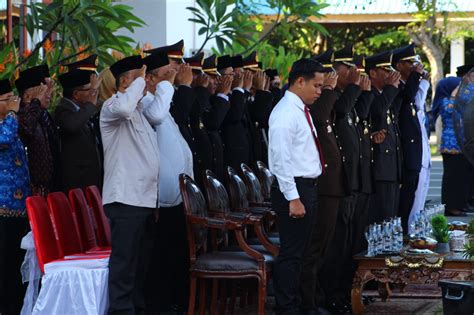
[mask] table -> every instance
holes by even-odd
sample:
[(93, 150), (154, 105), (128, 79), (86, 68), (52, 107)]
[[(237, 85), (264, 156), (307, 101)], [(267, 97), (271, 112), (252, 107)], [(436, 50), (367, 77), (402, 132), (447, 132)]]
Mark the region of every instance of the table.
[(362, 302), (362, 292), (366, 283), (372, 280), (379, 282), (379, 294), (384, 302), (390, 297), (391, 292), (389, 284), (392, 283), (400, 285), (403, 289), (408, 284), (437, 284), (438, 280), (444, 279), (451, 280), (474, 280), (474, 260), (464, 259), (462, 253), (451, 252), (450, 254), (429, 257), (423, 256), (413, 256), (395, 255), (389, 256), (379, 255), (375, 257), (365, 257), (366, 251), (353, 257), (359, 265), (353, 280), (351, 296), (352, 310), (354, 315), (364, 314), (364, 305)]

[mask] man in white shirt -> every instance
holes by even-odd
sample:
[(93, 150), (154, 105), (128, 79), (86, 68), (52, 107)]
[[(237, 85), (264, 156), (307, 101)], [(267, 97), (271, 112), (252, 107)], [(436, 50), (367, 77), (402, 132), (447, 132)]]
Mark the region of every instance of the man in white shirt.
[(147, 223), (157, 206), (159, 162), (156, 135), (143, 113), (142, 105), (139, 103), (143, 96), (146, 84), (144, 80), (146, 69), (140, 56), (132, 56), (123, 59), (112, 65), (110, 69), (115, 78), (118, 92), (104, 102), (101, 110), (100, 123), (104, 152), (104, 173), (103, 202), (105, 211), (110, 221), (111, 230), (112, 250), (109, 262), (109, 314), (137, 314), (144, 311), (145, 306), (142, 289), (146, 263), (146, 253), (144, 249), (144, 235)]
[(410, 231), (410, 226), (415, 217), (424, 207), (429, 187), (431, 164), (431, 154), (429, 140), (429, 135), (425, 126), (427, 117), (425, 113), (425, 102), (430, 85), (429, 80), (429, 73), (425, 71), (419, 85), (419, 88), (415, 97), (415, 104), (417, 111), (417, 117), (421, 126), (422, 146), (422, 163), (418, 179), (418, 182), (415, 194), (413, 205), (408, 218), (408, 233), (412, 233), (414, 231)]
[(154, 228), (154, 244), (150, 269), (147, 278), (147, 296), (147, 311), (154, 314), (171, 312), (186, 308), (189, 264), (186, 225), (183, 205), (179, 187), (179, 175), (183, 173), (193, 176), (193, 157), (190, 149), (179, 128), (170, 112), (170, 106), (173, 98), (174, 90), (172, 83), (175, 79), (176, 71), (169, 65), (168, 56), (164, 51), (148, 55), (143, 61), (147, 68), (146, 80), (147, 84), (147, 93), (141, 102), (144, 108), (144, 114), (155, 130), (159, 149), (160, 170), (159, 197), (159, 208), (156, 212)]
[(323, 161), (315, 128), (307, 106), (312, 104), (320, 97), (324, 76), (324, 68), (320, 63), (309, 59), (300, 59), (293, 64), (289, 77), (289, 87), (284, 96), (274, 108), (269, 121), (269, 148), (268, 152), (270, 169), (277, 179), (272, 186), (271, 197), (273, 208), (277, 213), (281, 245), (279, 254), (274, 267), (274, 282), (277, 314), (298, 314), (300, 301), (299, 292), (299, 281), (301, 273), (304, 252), (311, 235), (314, 224), (317, 195), (317, 178), (322, 172)]

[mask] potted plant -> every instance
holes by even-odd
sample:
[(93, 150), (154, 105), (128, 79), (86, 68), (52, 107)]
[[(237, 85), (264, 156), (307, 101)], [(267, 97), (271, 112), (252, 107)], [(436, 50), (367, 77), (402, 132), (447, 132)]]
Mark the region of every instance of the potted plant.
[(437, 245), (436, 252), (441, 253), (446, 253), (450, 251), (449, 242), (449, 227), (447, 218), (443, 215), (435, 215), (431, 220), (433, 237), (435, 238), (438, 243)]
[(465, 244), (464, 256), (469, 259), (474, 259), (474, 219), (472, 219), (469, 224), (468, 228), (466, 232), (467, 236), (466, 238), (467, 240), (467, 244)]

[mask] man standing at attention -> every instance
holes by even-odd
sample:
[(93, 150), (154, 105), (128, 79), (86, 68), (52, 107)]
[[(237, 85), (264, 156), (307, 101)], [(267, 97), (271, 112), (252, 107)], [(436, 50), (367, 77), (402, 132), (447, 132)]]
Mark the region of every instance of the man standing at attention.
[(324, 68), (320, 63), (309, 59), (300, 59), (294, 63), (289, 75), (289, 87), (284, 96), (275, 107), (271, 114), (269, 122), (269, 161), (270, 169), (277, 179), (272, 186), (271, 197), (273, 209), (277, 212), (281, 244), (280, 251), (274, 267), (274, 280), (277, 314), (298, 314), (300, 301), (299, 294), (299, 282), (305, 249), (310, 239), (314, 222), (317, 197), (317, 178), (322, 172), (323, 161), (315, 128), (310, 114), (309, 105), (313, 104), (320, 96), (324, 78)]
[(104, 209), (110, 221), (111, 231), (112, 250), (109, 262), (109, 314), (138, 314), (144, 311), (145, 305), (142, 286), (146, 269), (144, 242), (144, 233), (147, 223), (157, 206), (158, 188), (159, 161), (157, 157), (159, 155), (155, 132), (144, 115), (141, 100), (144, 94), (146, 84), (145, 79), (146, 69), (140, 56), (132, 56), (123, 59), (112, 65), (110, 69), (116, 80), (117, 93), (103, 103), (100, 118), (100, 127), (103, 141), (104, 153), (104, 175), (103, 198)]

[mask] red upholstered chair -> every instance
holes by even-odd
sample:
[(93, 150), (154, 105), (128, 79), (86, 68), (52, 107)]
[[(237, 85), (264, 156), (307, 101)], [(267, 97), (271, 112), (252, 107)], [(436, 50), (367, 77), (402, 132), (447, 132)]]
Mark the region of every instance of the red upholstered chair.
[(68, 195), (70, 203), (72, 207), (73, 217), (75, 216), (77, 220), (81, 243), (83, 249), (87, 252), (110, 251), (110, 247), (100, 247), (98, 246), (94, 227), (96, 224), (90, 209), (87, 203), (84, 193), (82, 189), (77, 188), (69, 191)]
[(97, 186), (90, 186), (86, 188), (86, 198), (89, 205), (92, 208), (94, 217), (96, 223), (95, 228), (95, 233), (97, 241), (98, 246), (103, 247), (111, 247), (111, 240), (110, 225), (103, 208), (101, 195), (99, 190)]

